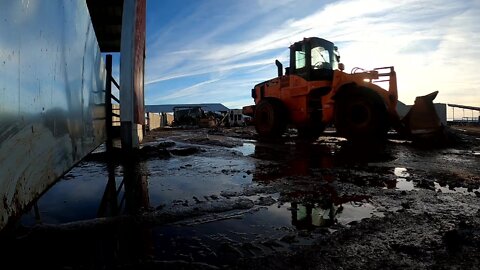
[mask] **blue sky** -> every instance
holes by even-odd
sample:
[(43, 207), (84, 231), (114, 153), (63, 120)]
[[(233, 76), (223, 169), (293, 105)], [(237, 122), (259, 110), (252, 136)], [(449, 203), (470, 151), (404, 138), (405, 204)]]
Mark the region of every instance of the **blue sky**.
[(145, 86), (145, 104), (195, 103), (207, 103), (220, 102), (231, 108), (240, 108), (253, 103), (249, 92), (255, 84), (276, 76), (275, 58), (287, 65), (289, 44), (306, 37), (315, 36), (322, 37), (337, 44), (347, 72), (356, 66), (368, 69), (383, 66), (395, 66), (397, 72), (400, 100), (411, 105), (415, 96), (426, 94), (436, 90), (441, 91), (435, 102), (441, 102), (480, 106), (480, 22), (480, 0), (457, 1), (445, 0), (400, 0), (396, 1), (378, 0), (355, 0), (333, 1), (305, 0), (301, 1), (287, 0), (184, 0), (180, 1), (166, 0), (159, 1), (149, 0), (147, 4), (147, 50)]

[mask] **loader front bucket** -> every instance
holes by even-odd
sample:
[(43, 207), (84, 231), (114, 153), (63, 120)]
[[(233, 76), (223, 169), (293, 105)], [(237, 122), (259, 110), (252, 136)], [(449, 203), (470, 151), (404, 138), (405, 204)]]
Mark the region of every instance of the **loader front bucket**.
[(417, 141), (432, 143), (442, 143), (446, 141), (446, 136), (443, 124), (438, 116), (433, 104), (433, 102), (439, 91), (435, 91), (427, 95), (416, 97), (414, 104), (409, 111), (401, 121), (402, 121), (409, 135), (413, 141)]

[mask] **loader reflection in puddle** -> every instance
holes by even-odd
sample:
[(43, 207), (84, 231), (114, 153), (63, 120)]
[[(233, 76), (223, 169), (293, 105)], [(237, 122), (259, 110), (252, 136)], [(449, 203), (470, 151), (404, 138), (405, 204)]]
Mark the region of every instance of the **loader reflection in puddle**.
[(311, 176), (315, 174), (319, 174), (320, 180), (332, 183), (333, 179), (329, 169), (337, 167), (367, 164), (370, 162), (381, 162), (390, 161), (394, 159), (390, 150), (382, 144), (375, 145), (371, 144), (365, 146), (366, 148), (356, 145), (352, 145), (345, 141), (335, 141), (337, 142), (302, 143), (287, 144), (279, 143), (259, 143), (255, 144), (253, 153), (251, 156), (257, 159), (279, 162), (282, 166), (276, 166), (272, 165), (266, 168), (260, 161), (253, 178), (258, 181), (267, 183), (278, 178), (292, 176)]
[(373, 216), (383, 216), (383, 214), (376, 211), (375, 207), (368, 202), (369, 196), (356, 196), (342, 202), (336, 202), (332, 201), (326, 202), (325, 201), (314, 203), (310, 202), (304, 203), (292, 202), (290, 207), (292, 224), (298, 230), (306, 230), (310, 231), (317, 228), (334, 226), (335, 224), (350, 225), (365, 218), (369, 218)]
[(326, 209), (325, 206), (317, 206), (314, 204), (308, 204), (304, 205), (293, 202), (291, 204), (292, 224), (299, 230), (312, 230), (317, 227), (327, 227), (333, 225), (335, 222), (335, 216), (337, 212), (338, 207), (331, 203)]
[[(280, 193), (280, 201), (290, 202), (291, 224), (299, 230), (313, 230), (319, 227), (328, 227), (338, 223), (345, 225), (353, 221), (359, 221), (364, 218), (369, 218), (375, 214), (375, 207), (369, 203), (369, 196), (353, 194), (339, 194), (333, 182), (339, 180), (331, 169), (337, 166), (341, 166), (353, 161), (344, 159), (349, 155), (345, 153), (339, 156), (329, 145), (309, 145), (301, 144), (284, 146), (264, 145), (256, 146), (253, 156), (258, 158), (276, 160), (281, 159), (281, 166), (267, 169), (258, 166), (253, 178), (255, 182), (279, 187)], [(360, 160), (364, 162), (364, 156)]]

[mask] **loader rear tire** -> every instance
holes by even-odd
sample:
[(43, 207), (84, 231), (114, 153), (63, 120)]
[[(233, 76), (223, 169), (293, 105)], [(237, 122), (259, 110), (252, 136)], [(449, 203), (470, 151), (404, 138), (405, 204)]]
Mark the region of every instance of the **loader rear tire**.
[(255, 124), (255, 128), (258, 134), (262, 138), (276, 138), (280, 137), (285, 132), (287, 119), (286, 118), (286, 111), (284, 108), (283, 104), (279, 101), (271, 99), (269, 100), (266, 99), (259, 102), (255, 109), (254, 120)]
[(353, 94), (345, 95), (343, 97), (336, 101), (335, 114), (335, 126), (339, 135), (344, 137), (353, 142), (380, 142), (385, 141), (388, 130), (388, 118), (386, 108), (381, 97), (371, 90), (361, 88)]

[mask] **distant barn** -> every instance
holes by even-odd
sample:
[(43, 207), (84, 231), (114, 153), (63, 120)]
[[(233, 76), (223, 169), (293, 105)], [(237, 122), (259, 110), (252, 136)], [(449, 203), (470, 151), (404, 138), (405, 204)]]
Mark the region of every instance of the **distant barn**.
[(201, 108), (203, 111), (216, 113), (225, 114), (229, 111), (229, 108), (219, 103), (205, 103), (203, 104), (177, 104), (155, 105), (145, 105), (145, 111), (147, 115), (146, 119), (147, 123), (147, 129), (150, 130), (171, 125), (173, 120), (173, 115), (171, 115), (175, 110), (175, 108)]
[(175, 107), (200, 107), (205, 111), (215, 112), (226, 113), (229, 111), (229, 108), (220, 103), (205, 103), (201, 104), (176, 104), (154, 105), (145, 105), (145, 111), (148, 113), (169, 113), (173, 112)]

